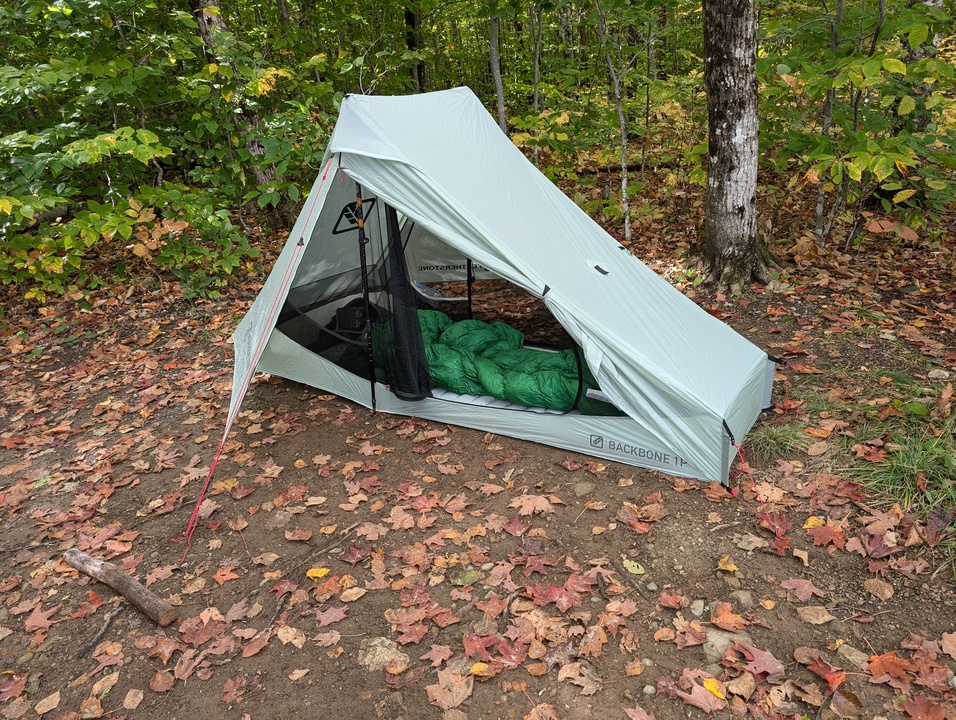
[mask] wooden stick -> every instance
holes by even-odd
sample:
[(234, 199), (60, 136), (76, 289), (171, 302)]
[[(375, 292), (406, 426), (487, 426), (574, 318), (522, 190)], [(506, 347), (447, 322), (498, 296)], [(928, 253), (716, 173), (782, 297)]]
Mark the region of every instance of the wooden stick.
[(92, 557), (76, 549), (70, 549), (63, 555), (68, 564), (85, 574), (108, 585), (119, 593), (161, 627), (166, 627), (177, 620), (177, 611), (167, 603), (133, 578), (112, 564)]

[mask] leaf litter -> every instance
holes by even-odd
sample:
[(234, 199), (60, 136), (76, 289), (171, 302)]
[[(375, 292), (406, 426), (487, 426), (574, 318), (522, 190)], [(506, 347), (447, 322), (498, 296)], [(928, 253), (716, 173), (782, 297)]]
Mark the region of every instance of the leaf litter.
[[(373, 636), (387, 639), (402, 651), (349, 690), (358, 705), (424, 717), (444, 712), (500, 714), (514, 707), (519, 717), (564, 717), (585, 698), (595, 714), (641, 718), (673, 714), (675, 702), (716, 714), (739, 711), (794, 718), (825, 706), (842, 718), (902, 711), (910, 717), (945, 717), (953, 712), (956, 647), (952, 590), (935, 571), (931, 550), (947, 532), (951, 518), (916, 520), (900, 507), (874, 508), (855, 484), (826, 465), (837, 435), (854, 438), (858, 423), (811, 415), (789, 398), (780, 398), (775, 414), (804, 422), (812, 451), (748, 464), (730, 491), (458, 428), (372, 414), (333, 396), (262, 375), (224, 448), (224, 461), (201, 513), (203, 542), (181, 563), (174, 543), (212, 455), (230, 389), (228, 334), (248, 301), (237, 294), (184, 309), (157, 298), (142, 299), (135, 314), (155, 321), (114, 323), (118, 305), (108, 301), (84, 313), (70, 307), (17, 317), (17, 340), (0, 363), (7, 379), (0, 434), (0, 504), (7, 526), (1, 648), (10, 648), (0, 681), (0, 713), (97, 717), (113, 696), (132, 717), (148, 717), (159, 695), (171, 713), (201, 703), (215, 717), (220, 702), (259, 718), (305, 692), (331, 699), (337, 670), (357, 667), (361, 643)], [(162, 632), (137, 615), (107, 627), (86, 662), (70, 660), (100, 629), (115, 596), (65, 567), (59, 559), (70, 546), (115, 561), (181, 610), (182, 624)], [(856, 390), (825, 370), (837, 327), (849, 327), (847, 317), (821, 310), (788, 338), (765, 336), (802, 361), (790, 364), (794, 377), (853, 402)], [(853, 307), (855, 289), (828, 273), (807, 284), (804, 301)], [(937, 362), (949, 356), (928, 337), (931, 322), (917, 333), (900, 326), (899, 340)], [(889, 451), (881, 438), (859, 438), (852, 453), (862, 462), (876, 462)], [(700, 296), (697, 301), (754, 323), (756, 316), (727, 298)], [(62, 326), (98, 331), (80, 343), (58, 346), (50, 335)], [(943, 298), (930, 316), (938, 329), (952, 325), (952, 309)], [(862, 672), (846, 663), (843, 647), (868, 657)], [(951, 412), (951, 395), (941, 392), (933, 412)], [(783, 316), (768, 312), (759, 317), (768, 333)], [(732, 638), (714, 655), (719, 630)], [(909, 632), (901, 641), (892, 621)]]

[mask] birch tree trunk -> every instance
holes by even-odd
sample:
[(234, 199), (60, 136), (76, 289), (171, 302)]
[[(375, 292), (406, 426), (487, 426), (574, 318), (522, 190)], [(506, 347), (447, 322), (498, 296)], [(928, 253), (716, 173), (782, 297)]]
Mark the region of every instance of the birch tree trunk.
[(724, 287), (736, 288), (752, 280), (766, 281), (765, 250), (757, 243), (756, 194), (758, 151), (758, 124), (756, 70), (756, 17), (754, 0), (703, 0), (705, 53), (705, 83), (708, 107), (709, 137), (708, 181), (704, 235), (700, 253), (706, 278)]
[(498, 123), (503, 132), (507, 135), (508, 130), (505, 112), (505, 105), (503, 85), (500, 63), (499, 50), (499, 30), (500, 22), (498, 16), (494, 15), (491, 18), (490, 59), (492, 72), (496, 91)]

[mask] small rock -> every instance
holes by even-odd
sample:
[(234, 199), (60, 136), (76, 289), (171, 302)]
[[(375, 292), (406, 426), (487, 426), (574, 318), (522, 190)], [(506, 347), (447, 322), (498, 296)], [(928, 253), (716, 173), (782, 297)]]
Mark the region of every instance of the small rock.
[(956, 689), (956, 675), (952, 676), (948, 682), (948, 683), (952, 688)]
[(656, 694), (656, 687), (652, 685), (645, 685), (643, 689), (643, 693), (648, 696), (652, 696)]
[(840, 645), (837, 651), (838, 655), (849, 662), (859, 670), (864, 670), (869, 660), (869, 654), (859, 650), (848, 644), (845, 643)]
[(484, 572), (488, 572), (495, 568), (495, 563), (491, 562), (490, 562), (483, 564), (480, 569)]
[(705, 609), (705, 605), (704, 600), (700, 599), (696, 599), (691, 603), (690, 607), (690, 611), (694, 616), (700, 618), (703, 614)]
[(379, 671), (385, 669), (392, 662), (403, 662), (407, 664), (410, 660), (409, 656), (398, 649), (397, 643), (385, 637), (379, 637), (362, 640), (358, 655), (359, 663), (370, 671)]
[(646, 585), (646, 589), (651, 592), (656, 592), (659, 590), (659, 586), (656, 583), (652, 582), (648, 582)]
[(730, 597), (736, 606), (745, 611), (749, 610), (753, 608), (753, 600), (752, 593), (747, 590), (738, 590), (731, 593)]
[(927, 377), (933, 381), (946, 381), (950, 379), (950, 374), (948, 371), (940, 369), (934, 369), (930, 370)]
[(753, 641), (747, 632), (743, 631), (731, 632), (712, 627), (707, 629), (707, 641), (702, 647), (708, 663), (719, 663), (727, 649), (732, 645), (739, 643), (745, 643), (753, 646)]
[(574, 485), (572, 489), (576, 497), (580, 498), (592, 492), (595, 488), (595, 484), (590, 482), (579, 482)]
[(727, 586), (736, 590), (741, 588), (740, 580), (733, 576), (724, 574), (722, 578)]

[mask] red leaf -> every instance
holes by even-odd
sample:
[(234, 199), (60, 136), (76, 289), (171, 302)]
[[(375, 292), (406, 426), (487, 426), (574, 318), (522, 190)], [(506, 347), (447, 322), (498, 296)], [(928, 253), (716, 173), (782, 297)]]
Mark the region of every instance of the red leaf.
[(347, 606), (342, 606), (340, 607), (335, 607), (320, 611), (315, 611), (316, 618), (319, 622), (320, 627), (324, 627), (336, 622), (343, 620), (346, 616), (348, 610)]
[(934, 700), (922, 695), (917, 695), (903, 703), (903, 708), (909, 716), (915, 720), (946, 720), (947, 716), (945, 708)]
[(449, 646), (432, 644), (429, 652), (420, 657), (421, 660), (429, 660), (432, 667), (438, 667), (445, 661), (451, 658), (454, 654)]
[(311, 530), (297, 529), (293, 531), (285, 531), (284, 535), (287, 541), (307, 541), (312, 537), (313, 533)]
[(503, 526), (502, 529), (515, 537), (519, 537), (525, 533), (530, 527), (530, 525), (523, 522), (520, 517), (516, 515), (513, 519)]
[(61, 605), (56, 605), (45, 611), (42, 610), (42, 604), (37, 604), (33, 611), (25, 622), (25, 630), (31, 633), (40, 630), (46, 630), (56, 622), (49, 619), (60, 609)]
[(825, 597), (825, 592), (816, 587), (810, 580), (800, 579), (789, 579), (780, 583), (780, 587), (786, 590), (792, 590), (799, 601), (806, 602), (814, 596)]

